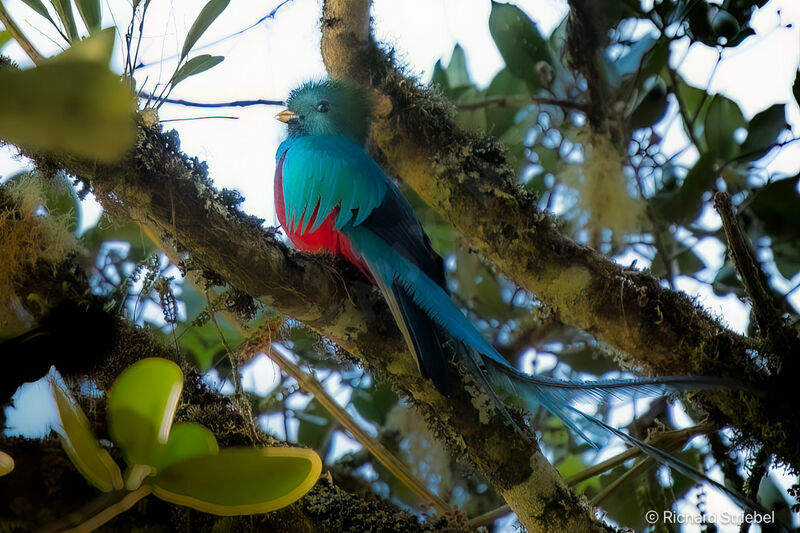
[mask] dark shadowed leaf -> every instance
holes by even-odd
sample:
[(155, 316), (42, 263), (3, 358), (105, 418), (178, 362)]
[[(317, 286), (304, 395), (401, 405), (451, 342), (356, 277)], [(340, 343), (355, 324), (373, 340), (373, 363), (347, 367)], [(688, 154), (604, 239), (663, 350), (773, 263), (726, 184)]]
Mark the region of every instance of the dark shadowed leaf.
[(101, 5), (100, 0), (75, 0), (79, 13), (85, 25), (91, 34), (98, 32), (101, 29), (102, 19)]
[(786, 279), (792, 279), (800, 270), (800, 241), (794, 241), (773, 243), (771, 247), (773, 254), (773, 259), (778, 270)]
[(201, 36), (221, 13), (225, 10), (228, 5), (230, 0), (210, 0), (203, 8), (187, 33), (181, 53), (181, 61), (185, 58)]
[(741, 147), (740, 152), (746, 161), (752, 161), (763, 157), (770, 149), (775, 144), (780, 133), (786, 129), (785, 104), (775, 104), (755, 115), (749, 124), (747, 137)]
[(225, 516), (265, 513), (287, 506), (301, 497), (313, 487), (319, 476), (322, 464), (318, 455), (311, 450), (285, 447), (260, 449), (250, 448), (229, 448), (220, 450), (218, 455), (197, 457), (179, 462), (161, 472), (150, 481), (155, 496), (172, 503), (189, 507), (205, 512)]
[(381, 426), (385, 425), (387, 415), (398, 402), (398, 396), (387, 386), (374, 382), (367, 388), (358, 388), (354, 389), (351, 399), (353, 405), (356, 409), (364, 418)]
[(792, 91), (796, 102), (800, 106), (800, 70), (798, 70), (792, 87)]
[(327, 451), (330, 446), (331, 442), (330, 438), (332, 421), (329, 413), (316, 399), (312, 399), (303, 411), (295, 411), (295, 416), (300, 422), (298, 428), (297, 438), (299, 443), (308, 446), (323, 455), (327, 455)]
[(652, 200), (655, 209), (664, 219), (680, 223), (684, 223), (693, 220), (699, 213), (703, 193), (712, 187), (716, 179), (715, 164), (715, 158), (713, 154), (704, 154), (698, 160), (685, 178), (681, 187), (676, 191), (657, 194)]
[(92, 432), (88, 421), (82, 410), (62, 388), (59, 384), (52, 382), (52, 388), (61, 424), (57, 430), (61, 438), (62, 444), (70, 460), (78, 470), (90, 483), (103, 492), (109, 492), (115, 489), (121, 489), (123, 485), (122, 475), (119, 468), (107, 451), (100, 446)]
[(734, 137), (734, 131), (747, 125), (737, 104), (720, 94), (715, 94), (712, 99), (706, 114), (704, 124), (704, 135), (709, 149), (715, 153), (718, 157), (727, 159), (736, 154), (737, 146)]
[(189, 77), (203, 72), (212, 68), (220, 63), (224, 60), (224, 56), (212, 56), (208, 54), (204, 54), (193, 58), (188, 61), (176, 71), (172, 79), (173, 86), (178, 84), (183, 80)]
[(508, 68), (513, 74), (526, 81), (531, 89), (537, 88), (542, 85), (539, 73), (537, 71), (537, 64), (542, 61), (551, 63), (551, 56), (548, 43), (543, 37), (534, 21), (529, 18), (523, 11), (514, 5), (497, 3), (493, 1), (489, 21), (489, 29), (495, 43)]
[(766, 231), (773, 237), (783, 237), (796, 238), (800, 232), (800, 195), (798, 191), (798, 176), (774, 181), (753, 192), (754, 198), (748, 207), (763, 223)]
[(657, 84), (648, 92), (633, 112), (629, 118), (629, 126), (631, 130), (634, 130), (650, 126), (658, 122), (665, 114), (668, 108), (667, 93), (662, 85)]

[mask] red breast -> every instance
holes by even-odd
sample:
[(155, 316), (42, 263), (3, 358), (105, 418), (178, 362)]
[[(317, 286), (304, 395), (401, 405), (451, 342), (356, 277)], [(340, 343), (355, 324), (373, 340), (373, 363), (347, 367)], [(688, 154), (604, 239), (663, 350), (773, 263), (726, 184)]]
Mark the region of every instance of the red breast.
[[(329, 253), (343, 257), (355, 265), (371, 279), (372, 278), (364, 261), (355, 255), (346, 236), (339, 231), (335, 229), (334, 223), (339, 210), (337, 206), (315, 231), (299, 234), (299, 227), (293, 231), (289, 231), (287, 222), (282, 180), (282, 169), (286, 153), (280, 159), (277, 164), (274, 182), (274, 203), (280, 225), (290, 240), (299, 250), (312, 253)], [(320, 204), (316, 205), (312, 218), (315, 218)]]

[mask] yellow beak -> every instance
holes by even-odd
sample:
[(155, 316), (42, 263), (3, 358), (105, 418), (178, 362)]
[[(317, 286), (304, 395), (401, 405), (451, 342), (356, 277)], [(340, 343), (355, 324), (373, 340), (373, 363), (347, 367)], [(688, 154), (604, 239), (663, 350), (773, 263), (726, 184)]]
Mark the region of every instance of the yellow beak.
[(300, 118), (298, 117), (300, 116), (293, 112), (288, 109), (285, 109), (278, 113), (275, 118), (283, 123), (287, 123), (294, 119)]

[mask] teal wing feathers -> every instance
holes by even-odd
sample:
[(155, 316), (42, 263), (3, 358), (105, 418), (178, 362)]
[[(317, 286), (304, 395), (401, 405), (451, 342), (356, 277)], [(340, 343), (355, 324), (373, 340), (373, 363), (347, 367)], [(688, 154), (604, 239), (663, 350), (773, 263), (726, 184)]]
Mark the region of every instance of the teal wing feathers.
[(359, 145), (347, 138), (338, 136), (311, 136), (295, 140), (286, 152), (283, 168), (283, 192), (286, 209), (286, 218), (290, 232), (302, 234), (315, 231), (320, 227), (325, 219), (339, 207), (334, 226), (338, 232), (346, 225), (360, 225), (383, 200), (391, 183), (380, 168)]

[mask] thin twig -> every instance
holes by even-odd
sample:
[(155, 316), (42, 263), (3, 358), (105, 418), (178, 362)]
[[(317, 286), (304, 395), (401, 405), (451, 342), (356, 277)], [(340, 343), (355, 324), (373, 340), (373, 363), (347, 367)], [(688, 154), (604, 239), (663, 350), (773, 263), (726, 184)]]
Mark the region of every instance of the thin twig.
[[(196, 51), (204, 49), (215, 45), (242, 34), (258, 26), (262, 23), (269, 19), (274, 18), (280, 8), (292, 1), (293, 0), (284, 0), (267, 14), (251, 25), (243, 29), (216, 40), (200, 46), (194, 47), (193, 50)], [(176, 53), (175, 55), (167, 57), (151, 63), (135, 65), (134, 70), (137, 70), (159, 64), (172, 59), (179, 57)]]
[(151, 488), (146, 484), (133, 491), (121, 490), (101, 494), (78, 511), (70, 514), (59, 520), (38, 529), (37, 533), (69, 532), (74, 533), (87, 533), (100, 527), (117, 516), (128, 510), (139, 501), (151, 493)]
[(291, 361), (272, 348), (272, 343), (268, 342), (266, 348), (267, 355), (287, 374), (294, 378), (303, 390), (313, 395), (316, 399), (334, 418), (345, 429), (358, 441), (384, 466), (408, 488), (423, 501), (432, 504), (437, 511), (443, 515), (450, 511), (452, 506), (439, 496), (434, 493), (411, 472), (408, 467), (372, 436), (366, 433), (340, 405), (326, 392), (321, 384), (311, 375), (303, 371)]
[(44, 57), (27, 38), (9, 15), (4, 6), (2, 0), (0, 0), (0, 20), (12, 36), (35, 65), (39, 65), (44, 61)]
[[(226, 102), (208, 103), (195, 102), (181, 99), (159, 98), (160, 102), (185, 106), (189, 107), (210, 108), (235, 107), (247, 107), (259, 105), (277, 106), (281, 106), (286, 103), (281, 100), (260, 99), (250, 100), (239, 100)], [(143, 92), (138, 96), (143, 99), (152, 99), (157, 97), (149, 93)]]

